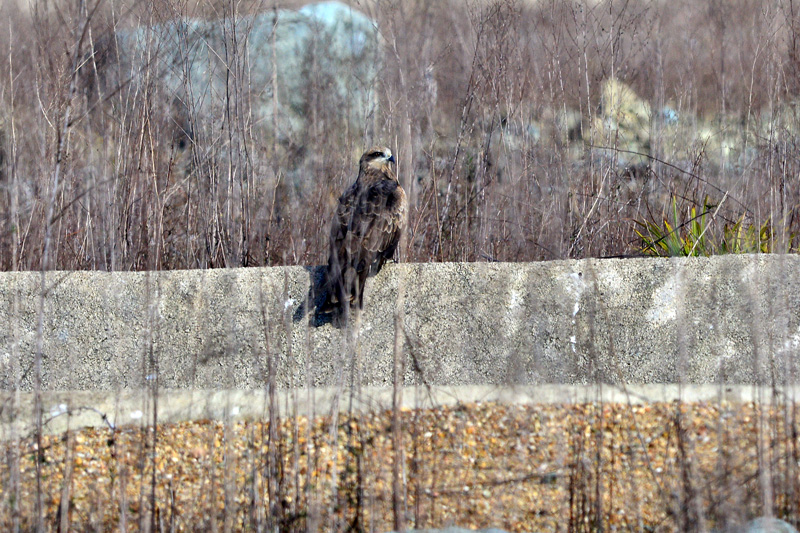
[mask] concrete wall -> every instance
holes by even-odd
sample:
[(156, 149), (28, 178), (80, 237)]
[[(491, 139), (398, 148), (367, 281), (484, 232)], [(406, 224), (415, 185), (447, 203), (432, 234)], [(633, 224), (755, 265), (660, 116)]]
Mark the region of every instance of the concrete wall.
[[(391, 384), (396, 312), (399, 308), (403, 326), (399, 339), (407, 357), (406, 384), (425, 382), (436, 385), (624, 382), (628, 383), (725, 382), (797, 383), (800, 342), (800, 256), (759, 255), (705, 258), (556, 261), (539, 263), (413, 264), (390, 265), (367, 283), (366, 308), (355, 331), (340, 329), (306, 311), (310, 284), (319, 280), (319, 268), (290, 267), (136, 273), (54, 272), (45, 275), (41, 384), (47, 390), (112, 390), (141, 387), (156, 382), (160, 388), (263, 388), (270, 355), (274, 358), (280, 386), (327, 386), (350, 383), (378, 386)], [(28, 390), (33, 386), (42, 277), (40, 273), (0, 273), (0, 387)]]

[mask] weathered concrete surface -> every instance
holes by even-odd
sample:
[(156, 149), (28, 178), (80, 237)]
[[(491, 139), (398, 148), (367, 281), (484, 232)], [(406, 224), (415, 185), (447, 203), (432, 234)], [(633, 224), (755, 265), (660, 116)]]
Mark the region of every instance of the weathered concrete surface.
[[(44, 391), (40, 396), (44, 432), (55, 434), (83, 427), (110, 427), (150, 425), (157, 419), (159, 424), (208, 419), (221, 421), (264, 420), (269, 416), (270, 400), (266, 390), (196, 390), (182, 389), (160, 390), (155, 396), (152, 390), (102, 391)], [(800, 398), (800, 387), (775, 388), (767, 386), (706, 384), (702, 385), (657, 384), (622, 386), (600, 384), (590, 385), (541, 385), (504, 386), (479, 385), (475, 386), (408, 387), (403, 390), (401, 408), (408, 409), (490, 402), (512, 405), (563, 405), (593, 403), (641, 404), (679, 401), (687, 403), (707, 402), (732, 405), (747, 403), (797, 402)], [(393, 408), (393, 389), (386, 387), (362, 387), (358, 389), (328, 387), (313, 389), (290, 389), (275, 395), (275, 407), (280, 416), (294, 415), (311, 417), (330, 414), (336, 410), (340, 412), (375, 412)], [(0, 392), (0, 440), (32, 434), (35, 429), (34, 393), (17, 392)]]
[[(319, 269), (297, 267), (137, 273), (48, 272), (45, 282), (41, 383), (44, 390), (113, 390), (149, 387), (211, 389), (258, 389), (265, 386), (268, 362), (273, 357), (279, 386), (333, 386), (350, 383), (379, 386), (391, 384), (395, 333), (395, 310), (401, 309), (403, 354), (407, 356), (405, 384), (424, 382), (437, 385), (571, 383), (797, 383), (800, 342), (800, 256), (760, 255), (681, 259), (587, 260), (516, 264), (391, 264), (368, 282), (365, 308), (352, 345), (347, 343), (347, 332), (328, 323), (316, 324), (312, 313), (303, 313), (311, 282), (319, 277)], [(40, 273), (0, 273), (0, 383), (3, 388), (29, 390), (34, 387), (41, 280)], [(403, 287), (402, 305), (398, 306), (398, 288)]]

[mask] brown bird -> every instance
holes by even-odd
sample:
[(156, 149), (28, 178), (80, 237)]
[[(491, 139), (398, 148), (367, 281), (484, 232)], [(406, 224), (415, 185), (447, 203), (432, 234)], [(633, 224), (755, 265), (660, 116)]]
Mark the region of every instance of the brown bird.
[(326, 275), (327, 299), (324, 311), (338, 311), (338, 316), (346, 322), (350, 307), (354, 304), (363, 309), (363, 293), (366, 280), (372, 269), (379, 272), (385, 262), (393, 257), (399, 243), (405, 222), (407, 207), (407, 199), (394, 170), (395, 160), (390, 149), (383, 147), (373, 147), (362, 155), (359, 162), (359, 172), (356, 181), (341, 194), (330, 232), (330, 252)]

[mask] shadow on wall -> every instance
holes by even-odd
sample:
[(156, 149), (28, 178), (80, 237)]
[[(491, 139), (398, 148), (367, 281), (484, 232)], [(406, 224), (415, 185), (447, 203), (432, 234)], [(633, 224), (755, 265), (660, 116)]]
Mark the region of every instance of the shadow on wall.
[(297, 323), (303, 320), (307, 316), (310, 311), (314, 311), (308, 323), (313, 327), (320, 327), (326, 324), (332, 323), (333, 319), (332, 314), (323, 312), (323, 307), (327, 297), (327, 291), (325, 287), (326, 272), (326, 268), (323, 264), (322, 266), (308, 266), (304, 267), (308, 273), (310, 281), (307, 298), (303, 300), (293, 314), (293, 322)]
[[(312, 311), (308, 324), (312, 327), (317, 328), (329, 324), (338, 329), (346, 325), (340, 321), (336, 311), (326, 307), (328, 296), (328, 289), (326, 285), (326, 278), (327, 268), (324, 264), (319, 266), (307, 266), (303, 267), (307, 272), (310, 280), (307, 298), (302, 301), (292, 315), (293, 323), (299, 323)], [(377, 273), (374, 264), (367, 279), (374, 278)]]

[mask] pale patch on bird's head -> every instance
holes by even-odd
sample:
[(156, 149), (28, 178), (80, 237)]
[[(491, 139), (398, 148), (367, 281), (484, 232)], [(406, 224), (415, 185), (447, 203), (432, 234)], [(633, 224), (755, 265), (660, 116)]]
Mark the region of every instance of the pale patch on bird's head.
[(360, 162), (360, 168), (364, 170), (371, 168), (388, 174), (391, 169), (391, 164), (395, 163), (395, 159), (390, 149), (386, 147), (376, 146), (366, 151), (361, 157)]

